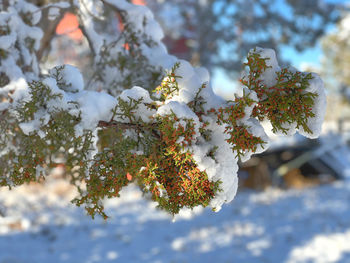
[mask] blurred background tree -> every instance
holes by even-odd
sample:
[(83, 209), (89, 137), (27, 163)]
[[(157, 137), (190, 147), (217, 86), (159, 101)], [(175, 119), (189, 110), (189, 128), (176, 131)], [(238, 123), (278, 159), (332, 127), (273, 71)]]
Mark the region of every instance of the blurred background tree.
[(350, 19), (350, 12), (345, 12), (342, 18), (334, 29), (322, 39), (322, 45), (324, 56), (322, 63), (323, 74), (327, 74), (328, 76), (333, 78), (333, 80), (337, 82), (337, 86), (341, 89), (340, 91), (348, 95), (350, 94), (346, 91), (350, 85)]
[[(214, 79), (220, 79), (230, 77), (236, 80), (242, 68), (242, 61), (250, 49), (256, 46), (268, 47), (276, 50), (278, 54), (285, 54), (283, 48), (293, 49), (292, 55), (277, 58), (287, 66), (295, 53), (315, 48), (319, 39), (341, 18), (341, 11), (345, 9), (345, 0), (310, 0), (306, 1), (296, 0), (198, 0), (130, 0), (133, 4), (146, 5), (151, 8), (156, 18), (161, 24), (165, 33), (165, 37), (163, 41), (166, 45), (170, 54), (189, 61), (196, 66), (204, 66), (214, 73)], [(45, 22), (46, 27), (45, 34), (39, 56), (47, 56), (48, 68), (52, 67), (51, 61), (74, 64), (77, 57), (80, 62), (79, 66), (87, 78), (92, 74), (89, 70), (90, 63), (87, 43), (73, 18), (63, 14), (54, 20)], [(109, 27), (111, 32), (115, 32), (118, 25), (105, 21), (104, 27)], [(66, 35), (61, 29), (59, 23), (70, 18), (70, 26), (65, 25)], [(74, 49), (70, 48), (70, 54), (67, 56), (67, 46), (72, 46), (69, 38), (75, 42)], [(40, 5), (48, 0), (32, 0)], [(63, 36), (50, 41), (54, 34)], [(47, 46), (50, 42), (51, 52), (47, 54)], [(73, 34), (82, 36), (80, 38), (74, 37)], [(86, 62), (81, 61), (82, 57)], [(221, 82), (218, 86), (223, 86)]]
[(210, 69), (220, 69), (230, 76), (234, 78), (241, 69), (241, 60), (249, 50), (255, 46), (262, 46), (280, 50), (284, 45), (295, 48), (298, 52), (314, 46), (316, 41), (327, 31), (327, 25), (337, 22), (339, 18), (339, 10), (343, 7), (341, 3), (332, 3), (322, 0), (273, 0), (269, 1), (261, 0), (175, 0), (171, 1), (157, 0), (145, 0), (140, 2), (146, 4), (152, 9), (163, 26), (166, 34), (166, 43), (170, 52), (179, 57), (189, 60), (194, 64), (204, 66)]

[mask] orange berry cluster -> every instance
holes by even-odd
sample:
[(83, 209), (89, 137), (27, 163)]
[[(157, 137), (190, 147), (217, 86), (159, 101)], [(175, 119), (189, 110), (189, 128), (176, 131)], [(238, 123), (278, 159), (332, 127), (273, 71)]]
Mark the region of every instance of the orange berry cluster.
[[(190, 208), (200, 205), (207, 206), (219, 188), (219, 182), (210, 182), (205, 171), (200, 171), (194, 161), (190, 152), (185, 149), (186, 146), (191, 145), (194, 140), (194, 128), (192, 120), (187, 120), (185, 127), (177, 123), (179, 121), (174, 114), (158, 118), (159, 123), (160, 140), (152, 146), (152, 152), (145, 160), (146, 164), (146, 168), (142, 170), (140, 177), (141, 183), (145, 186), (145, 190), (151, 193), (153, 200), (159, 203), (159, 206), (172, 214), (177, 214), (181, 208), (185, 207)], [(183, 141), (179, 143), (179, 139)]]

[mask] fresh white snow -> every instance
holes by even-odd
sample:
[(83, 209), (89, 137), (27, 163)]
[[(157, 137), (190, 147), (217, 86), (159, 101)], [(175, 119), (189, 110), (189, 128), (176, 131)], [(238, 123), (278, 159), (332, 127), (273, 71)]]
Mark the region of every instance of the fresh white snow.
[(341, 182), (304, 190), (287, 190), (269, 189), (265, 192), (240, 192), (233, 203), (224, 205), (220, 213), (215, 213), (208, 209), (195, 209), (192, 213), (184, 211), (176, 217), (174, 223), (169, 215), (157, 210), (154, 203), (145, 200), (140, 192), (132, 185), (124, 190), (120, 198), (107, 201), (106, 205), (108, 213), (111, 217), (107, 222), (100, 219), (91, 220), (82, 210), (68, 203), (75, 195), (64, 180), (53, 181), (49, 179), (44, 187), (36, 185), (18, 187), (10, 191), (4, 188), (0, 190), (0, 211), (5, 217), (0, 216), (0, 262), (32, 263), (51, 262), (180, 262), (327, 262), (350, 262), (350, 182)]

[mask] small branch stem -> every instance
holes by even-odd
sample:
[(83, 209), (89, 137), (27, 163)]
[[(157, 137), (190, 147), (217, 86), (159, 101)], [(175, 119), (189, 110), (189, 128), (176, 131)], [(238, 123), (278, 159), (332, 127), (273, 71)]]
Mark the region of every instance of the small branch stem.
[(152, 134), (157, 138), (159, 139), (160, 137), (156, 130), (157, 129), (152, 128), (152, 126), (155, 126), (155, 123), (151, 124), (150, 126), (146, 126), (141, 124), (131, 123), (126, 123), (118, 122), (113, 120), (108, 122), (106, 121), (99, 121), (98, 126), (98, 127), (103, 128), (114, 127), (117, 129), (127, 130), (128, 129), (134, 129), (140, 131), (147, 130), (151, 130)]

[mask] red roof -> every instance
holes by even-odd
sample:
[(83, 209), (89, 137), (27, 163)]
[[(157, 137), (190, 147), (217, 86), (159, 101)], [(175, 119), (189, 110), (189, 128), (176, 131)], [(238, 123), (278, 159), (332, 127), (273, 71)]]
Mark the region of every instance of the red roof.
[(63, 35), (61, 34), (65, 34), (67, 35), (71, 38), (78, 41), (82, 40), (83, 36), (83, 35), (80, 29), (79, 28), (79, 23), (77, 18), (74, 14), (67, 12), (59, 23), (57, 27), (56, 28), (56, 34)]

